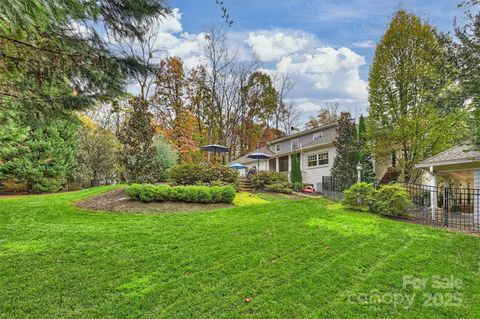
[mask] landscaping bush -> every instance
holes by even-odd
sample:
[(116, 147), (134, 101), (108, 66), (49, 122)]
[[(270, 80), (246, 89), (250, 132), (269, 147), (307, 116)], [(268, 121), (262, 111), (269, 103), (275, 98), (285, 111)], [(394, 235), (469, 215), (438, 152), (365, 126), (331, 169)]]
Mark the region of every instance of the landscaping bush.
[(169, 182), (174, 185), (201, 185), (210, 186), (231, 185), (237, 188), (239, 184), (239, 175), (237, 171), (225, 166), (217, 165), (184, 164), (176, 165), (169, 169), (167, 174)]
[(148, 184), (143, 185), (135, 184), (127, 188), (126, 193), (129, 198), (136, 200), (140, 200), (144, 202), (161, 201), (177, 201), (199, 203), (232, 203), (236, 193), (235, 189), (231, 186), (216, 186), (212, 187), (204, 186), (198, 186), (186, 185), (176, 186), (162, 185), (156, 186)]
[(365, 210), (370, 209), (375, 199), (376, 191), (373, 185), (364, 182), (354, 184), (351, 188), (344, 191), (344, 195), (343, 204), (347, 207), (354, 210)]
[(290, 194), (293, 192), (292, 187), (292, 185), (288, 182), (281, 182), (272, 184), (266, 186), (265, 189), (269, 191), (279, 193)]
[(413, 205), (412, 201), (408, 193), (401, 185), (397, 184), (391, 184), (387, 185), (383, 185), (376, 193), (375, 198), (373, 204), (373, 212), (381, 215), (388, 216), (404, 216), (409, 214), (409, 210)]
[(298, 183), (292, 183), (292, 186), (295, 192), (302, 192), (305, 186), (308, 186), (308, 184), (300, 183), (296, 182)]
[(274, 184), (283, 183), (288, 183), (288, 176), (285, 174), (277, 172), (271, 171), (258, 171), (257, 173), (249, 175), (248, 177), (253, 187), (257, 189), (262, 189), (266, 188), (266, 186)]

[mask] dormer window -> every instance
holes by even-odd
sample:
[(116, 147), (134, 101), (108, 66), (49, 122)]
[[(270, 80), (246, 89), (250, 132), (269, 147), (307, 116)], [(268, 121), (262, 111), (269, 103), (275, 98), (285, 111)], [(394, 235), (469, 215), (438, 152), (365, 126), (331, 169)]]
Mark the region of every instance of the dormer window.
[(276, 153), (280, 151), (280, 144), (276, 144), (274, 147), (274, 149)]
[(291, 142), (291, 150), (296, 150), (300, 148), (300, 143), (298, 138), (294, 139)]
[(322, 136), (322, 132), (318, 132), (318, 133), (313, 134), (313, 141), (320, 139)]

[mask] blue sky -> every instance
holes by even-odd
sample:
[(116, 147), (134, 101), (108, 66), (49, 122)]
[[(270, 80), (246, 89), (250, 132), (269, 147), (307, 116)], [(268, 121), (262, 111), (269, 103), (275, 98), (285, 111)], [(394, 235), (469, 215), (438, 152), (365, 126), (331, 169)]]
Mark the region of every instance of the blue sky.
[[(368, 104), (367, 99), (368, 71), (373, 58), (376, 42), (380, 39), (396, 9), (403, 8), (413, 12), (445, 32), (452, 31), (455, 16), (461, 18), (462, 12), (457, 8), (458, 0), (405, 0), (401, 2), (394, 0), (338, 0), (334, 1), (320, 0), (223, 0), (234, 22), (230, 32), (233, 44), (242, 50), (252, 52), (262, 59), (264, 69), (272, 72), (289, 73), (296, 79), (296, 86), (288, 98), (303, 111), (303, 119), (312, 114), (326, 101), (338, 101), (343, 109), (349, 110), (353, 113), (366, 113)], [(175, 19), (170, 21), (164, 31), (171, 34), (166, 39), (170, 54), (178, 55), (194, 64), (199, 34), (212, 24), (222, 23), (221, 12), (214, 0), (170, 0), (171, 8), (178, 8)]]

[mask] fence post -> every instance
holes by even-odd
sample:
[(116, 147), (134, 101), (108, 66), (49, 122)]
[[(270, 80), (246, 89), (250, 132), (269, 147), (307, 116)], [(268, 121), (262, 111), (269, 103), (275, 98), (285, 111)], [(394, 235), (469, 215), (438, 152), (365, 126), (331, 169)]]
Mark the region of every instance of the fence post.
[(434, 221), (436, 219), (437, 201), (437, 194), (438, 190), (437, 185), (437, 178), (433, 170), (433, 167), (430, 167), (430, 184), (432, 188), (431, 189), (430, 197), (431, 215), (431, 219)]
[(444, 226), (447, 226), (448, 228), (448, 220), (449, 202), (449, 189), (448, 187), (444, 187)]
[(480, 229), (480, 176), (480, 169), (476, 169), (473, 173), (474, 177), (473, 190), (473, 202), (474, 220), (473, 218), (474, 226), (474, 231), (479, 231)]

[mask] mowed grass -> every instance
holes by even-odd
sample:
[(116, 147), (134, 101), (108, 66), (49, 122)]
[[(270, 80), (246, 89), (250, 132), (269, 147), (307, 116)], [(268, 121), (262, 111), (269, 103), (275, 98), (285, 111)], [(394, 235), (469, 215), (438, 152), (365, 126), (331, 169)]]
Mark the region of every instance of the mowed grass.
[[(110, 189), (103, 187), (73, 193), (0, 199), (0, 318), (325, 318), (480, 318), (480, 238), (381, 218), (373, 215), (346, 211), (340, 205), (319, 199), (279, 200), (266, 204), (199, 213), (143, 214), (107, 213), (82, 211), (71, 205), (73, 201)], [(404, 275), (428, 280), (424, 288), (402, 287)], [(458, 283), (443, 289), (432, 285), (433, 278), (454, 278)], [(392, 304), (390, 296), (414, 296), (413, 304)], [(430, 292), (445, 297), (444, 302), (427, 304)], [(449, 299), (449, 294), (454, 294), (458, 299)], [(364, 296), (374, 296), (367, 303)]]

